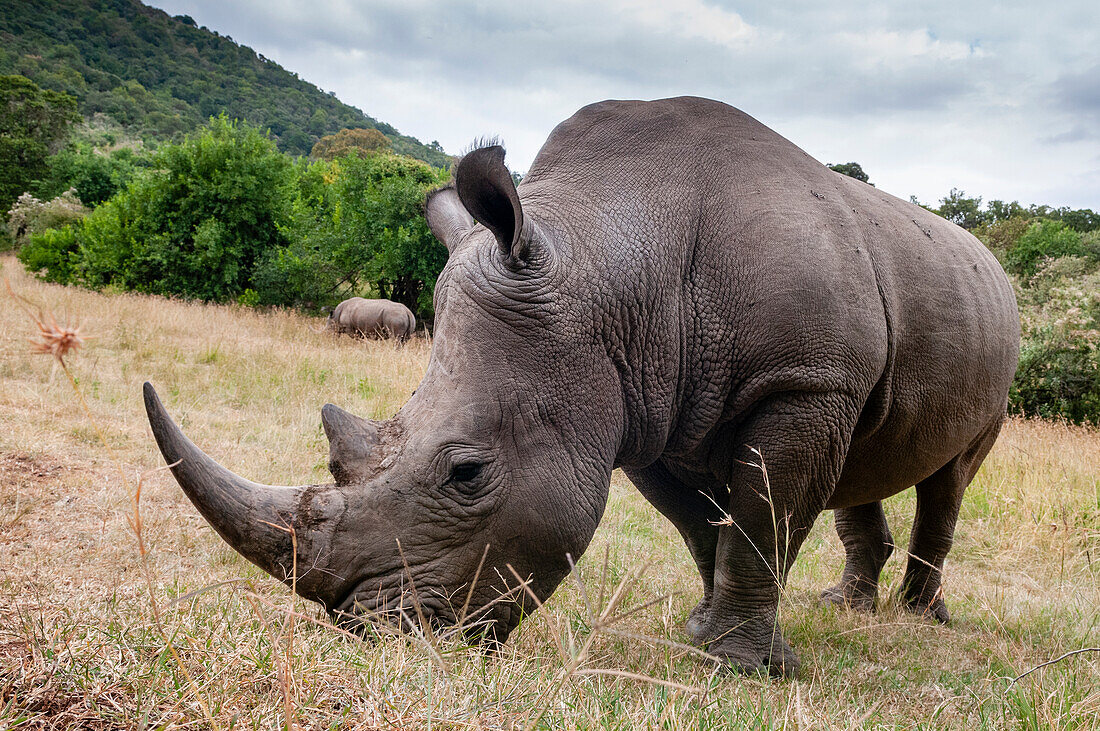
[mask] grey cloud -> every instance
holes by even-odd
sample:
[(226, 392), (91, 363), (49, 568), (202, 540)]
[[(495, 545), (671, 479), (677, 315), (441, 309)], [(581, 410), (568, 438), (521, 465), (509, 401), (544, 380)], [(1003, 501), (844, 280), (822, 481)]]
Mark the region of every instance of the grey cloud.
[(1083, 72), (1066, 74), (1059, 77), (1053, 86), (1055, 96), (1059, 104), (1069, 112), (1082, 112), (1090, 114), (1100, 113), (1100, 64)]
[(1040, 138), (1042, 142), (1049, 144), (1065, 144), (1079, 142), (1094, 139), (1098, 136), (1096, 130), (1089, 130), (1079, 124), (1066, 131), (1046, 136)]

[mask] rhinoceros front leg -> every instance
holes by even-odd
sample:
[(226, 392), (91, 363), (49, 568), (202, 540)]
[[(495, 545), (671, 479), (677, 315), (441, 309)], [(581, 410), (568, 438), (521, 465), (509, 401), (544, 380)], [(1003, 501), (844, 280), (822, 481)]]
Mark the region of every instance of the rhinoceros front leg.
[(722, 515), (718, 506), (725, 503), (725, 489), (723, 483), (712, 476), (693, 473), (659, 460), (643, 469), (623, 469), (641, 494), (677, 528), (697, 566), (703, 585), (703, 597), (689, 615), (685, 628), (694, 641), (703, 643), (707, 616), (713, 589), (714, 565), (719, 533), (717, 523)]
[[(726, 459), (730, 491), (728, 517), (720, 529), (716, 553), (713, 591), (705, 632), (708, 650), (740, 672), (766, 672), (780, 677), (797, 675), (800, 662), (780, 631), (777, 620), (778, 604), (784, 579), (813, 523), (835, 488), (858, 411), (846, 396), (832, 393), (781, 395), (761, 404), (728, 442), (732, 451), (726, 455), (715, 455), (716, 460)], [(747, 447), (761, 451), (769, 478), (766, 484), (756, 456)]]
[(826, 603), (849, 607), (861, 611), (873, 611), (878, 588), (880, 572), (893, 550), (893, 541), (880, 500), (855, 507), (837, 509), (835, 513), (836, 529), (845, 550), (845, 564), (840, 583), (822, 592), (822, 598)]

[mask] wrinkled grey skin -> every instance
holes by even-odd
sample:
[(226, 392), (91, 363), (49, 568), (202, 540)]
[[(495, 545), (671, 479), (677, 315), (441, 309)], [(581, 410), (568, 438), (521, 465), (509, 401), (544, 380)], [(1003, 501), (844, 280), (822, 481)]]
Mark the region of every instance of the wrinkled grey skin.
[[(927, 211), (828, 169), (750, 117), (716, 101), (682, 98), (650, 102), (610, 101), (588, 106), (555, 128), (517, 191), (512, 187), (499, 146), (475, 150), (457, 165), (456, 186), (433, 193), (426, 206), (429, 224), (451, 253), (436, 289), (437, 328), (428, 372), (410, 401), (388, 422), (370, 422), (327, 405), (322, 412), (335, 484), (294, 488), (256, 486), (216, 466), (179, 433), (147, 385), (146, 400), (155, 434), (181, 485), (218, 531), (245, 556), (283, 580), (293, 565), (287, 534), (260, 521), (286, 521), (298, 535), (298, 591), (345, 619), (406, 610), (404, 625), (422, 621), (411, 608), (414, 593), (428, 622), (454, 624), (468, 600), (468, 613), (490, 622), (485, 636), (502, 641), (517, 624), (526, 601), (515, 589), (514, 570), (541, 600), (549, 596), (587, 546), (603, 515), (612, 469), (622, 467), (643, 495), (676, 525), (699, 568), (704, 596), (687, 621), (690, 636), (738, 670), (792, 675), (799, 663), (775, 624), (779, 585), (818, 513), (832, 508), (848, 558), (840, 584), (824, 593), (829, 601), (870, 609), (892, 541), (879, 501), (916, 484), (917, 509), (902, 592), (912, 611), (948, 620), (939, 582), (963, 493), (1000, 430), (1018, 351), (1018, 319), (1012, 290), (996, 259), (971, 235)], [(762, 451), (770, 477), (769, 497), (749, 447)]]
[(329, 315), (325, 327), (334, 332), (374, 338), (395, 338), (401, 341), (407, 340), (415, 332), (416, 322), (413, 313), (403, 304), (383, 299), (367, 299), (360, 297), (353, 297), (339, 303)]

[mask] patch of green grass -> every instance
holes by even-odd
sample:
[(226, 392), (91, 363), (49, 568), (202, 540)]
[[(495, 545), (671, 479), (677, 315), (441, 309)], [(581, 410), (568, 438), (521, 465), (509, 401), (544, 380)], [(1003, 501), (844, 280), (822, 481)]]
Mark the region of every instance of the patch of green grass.
[(205, 365), (212, 365), (217, 363), (220, 359), (221, 355), (220, 348), (220, 344), (216, 343), (210, 346), (209, 346), (199, 353), (196, 362)]

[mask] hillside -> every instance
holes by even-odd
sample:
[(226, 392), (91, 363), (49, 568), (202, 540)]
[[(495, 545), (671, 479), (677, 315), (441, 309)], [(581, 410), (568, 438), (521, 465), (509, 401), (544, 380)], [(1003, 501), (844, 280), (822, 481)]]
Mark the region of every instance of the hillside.
[(319, 137), (346, 128), (376, 128), (390, 138), (395, 151), (444, 168), (450, 161), (437, 143), (424, 144), (342, 102), (270, 60), (214, 31), (198, 26), (187, 16), (174, 17), (134, 0), (18, 0), (0, 5), (0, 74), (23, 74), (44, 89), (66, 92), (76, 97), (85, 118), (101, 113), (111, 117), (138, 136), (149, 139), (165, 139), (180, 136), (222, 112), (271, 130), (283, 152), (307, 154)]

